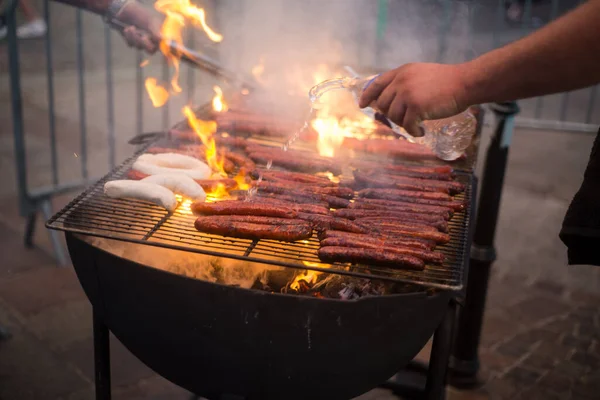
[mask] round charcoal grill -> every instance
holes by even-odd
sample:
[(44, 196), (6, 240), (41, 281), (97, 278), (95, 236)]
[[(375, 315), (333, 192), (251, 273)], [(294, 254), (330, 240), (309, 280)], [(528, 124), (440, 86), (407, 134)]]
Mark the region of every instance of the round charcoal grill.
[[(247, 399), (305, 399), (310, 398), (349, 399), (373, 388), (385, 381), (414, 358), (440, 324), (448, 308), (451, 292), (399, 294), (348, 301), (276, 294), (206, 282), (147, 267), (114, 255), (95, 247), (73, 234), (67, 233), (68, 248), (77, 274), (94, 310), (97, 338), (107, 327), (137, 357), (160, 375), (196, 394), (212, 399), (219, 399), (226, 395)], [(107, 351), (97, 342), (96, 357)]]
[[(233, 239), (198, 233), (193, 226), (193, 216), (179, 211), (169, 213), (158, 207), (139, 201), (108, 199), (103, 193), (104, 181), (124, 177), (135, 159), (150, 143), (103, 179), (80, 195), (47, 222), (47, 227), (64, 231), (74, 268), (93, 307), (97, 399), (110, 399), (110, 370), (108, 332), (112, 332), (133, 354), (159, 374), (195, 394), (210, 399), (350, 399), (382, 384), (411, 361), (434, 334), (434, 338), (425, 391), (426, 399), (442, 398), (455, 311), (454, 295), (462, 288), (468, 260), (470, 215), (475, 191), (470, 170), (457, 175), (467, 187), (463, 198), (470, 207), (450, 220), (452, 236), (451, 242), (439, 248), (447, 256), (444, 265), (429, 265), (421, 272), (369, 266), (333, 264), (326, 268), (308, 267), (304, 262), (318, 263), (318, 240), (314, 237), (304, 243), (287, 243)], [(350, 301), (280, 294), (223, 285), (190, 278), (150, 267), (105, 251), (79, 236), (88, 235), (215, 256), (301, 269), (312, 269), (337, 274), (431, 286), (435, 290), (361, 298)]]

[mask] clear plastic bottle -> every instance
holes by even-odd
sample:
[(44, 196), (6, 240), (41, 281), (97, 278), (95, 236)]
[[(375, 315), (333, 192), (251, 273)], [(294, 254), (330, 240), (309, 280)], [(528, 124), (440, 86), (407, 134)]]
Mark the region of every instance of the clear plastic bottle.
[[(427, 121), (421, 124), (425, 135), (421, 137), (415, 137), (409, 134), (402, 128), (370, 106), (360, 110), (373, 119), (379, 120), (387, 125), (397, 134), (404, 137), (410, 142), (420, 144), (428, 147), (441, 159), (449, 161), (455, 160), (462, 156), (470, 143), (476, 127), (476, 118), (468, 111), (449, 118)], [(346, 89), (351, 91), (357, 103), (362, 93), (374, 80), (378, 75), (365, 78), (353, 78), (349, 77), (326, 80), (313, 87), (309, 92), (309, 100), (314, 105), (325, 92), (337, 89)]]

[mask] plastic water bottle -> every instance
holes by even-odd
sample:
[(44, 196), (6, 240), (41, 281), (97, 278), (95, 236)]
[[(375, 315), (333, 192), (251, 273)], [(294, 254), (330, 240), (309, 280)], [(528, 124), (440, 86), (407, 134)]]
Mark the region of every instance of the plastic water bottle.
[[(407, 133), (404, 129), (393, 122), (375, 109), (370, 106), (360, 110), (366, 115), (387, 125), (397, 134), (411, 142), (423, 145), (430, 149), (441, 159), (449, 161), (455, 160), (462, 156), (469, 145), (475, 132), (476, 120), (472, 113), (466, 111), (453, 117), (428, 121), (421, 123), (424, 135), (420, 137), (415, 137)], [(349, 77), (326, 80), (313, 87), (309, 92), (309, 97), (311, 104), (315, 104), (323, 94), (331, 90), (344, 89), (351, 91), (357, 104), (364, 90), (379, 76), (375, 75), (365, 78), (353, 78)]]

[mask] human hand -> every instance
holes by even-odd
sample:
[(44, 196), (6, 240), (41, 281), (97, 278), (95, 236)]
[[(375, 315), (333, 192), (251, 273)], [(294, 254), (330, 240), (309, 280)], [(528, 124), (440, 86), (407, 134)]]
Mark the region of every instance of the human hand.
[(371, 106), (387, 116), (391, 120), (402, 127), (413, 136), (422, 136), (423, 134), (420, 123), (425, 120), (439, 119), (453, 116), (465, 110), (468, 106), (467, 93), (462, 65), (450, 65), (427, 63), (413, 63), (404, 65), (381, 75), (374, 80), (362, 94), (359, 103), (360, 108)]
[(133, 1), (126, 4), (116, 16), (117, 20), (126, 26), (121, 32), (127, 43), (131, 46), (145, 51), (151, 54), (157, 51), (161, 38), (161, 27), (165, 17), (160, 13), (138, 2)]

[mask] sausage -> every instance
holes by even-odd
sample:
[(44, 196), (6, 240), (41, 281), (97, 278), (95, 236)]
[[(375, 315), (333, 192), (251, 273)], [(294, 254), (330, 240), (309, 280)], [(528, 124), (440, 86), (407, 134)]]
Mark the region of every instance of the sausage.
[(443, 233), (438, 231), (422, 230), (416, 230), (401, 228), (389, 228), (382, 231), (384, 235), (392, 237), (399, 235), (403, 237), (412, 237), (425, 239), (434, 241), (439, 244), (444, 244), (450, 242), (450, 237), (447, 233)]
[(110, 198), (125, 199), (129, 198), (147, 201), (158, 205), (170, 211), (174, 211), (177, 206), (177, 201), (174, 193), (170, 190), (158, 184), (138, 181), (126, 180), (115, 180), (104, 183), (104, 194)]
[(363, 189), (358, 192), (359, 197), (390, 199), (412, 197), (421, 199), (441, 201), (451, 201), (452, 197), (445, 193), (431, 192), (424, 192), (407, 190), (393, 189)]
[(261, 181), (259, 185), (258, 181), (254, 183), (260, 187), (258, 188), (264, 187), (281, 188), (281, 191), (295, 190), (315, 194), (319, 194), (349, 199), (353, 198), (354, 192), (352, 189), (344, 187), (326, 187), (305, 185), (297, 182), (283, 181)]
[(448, 184), (457, 182), (445, 181), (439, 181), (400, 177), (396, 178), (387, 176), (370, 176), (364, 173), (355, 170), (354, 174), (356, 182), (363, 187), (368, 188), (388, 188), (415, 191), (430, 192), (438, 192), (448, 194), (452, 193), (454, 194), (464, 190), (464, 186), (457, 187)]
[[(205, 145), (200, 144), (184, 145), (178, 151), (178, 153), (183, 154), (194, 157), (206, 162), (206, 153), (207, 149)], [(218, 147), (217, 152), (217, 161), (222, 164), (223, 170), (227, 173), (232, 173), (236, 168), (236, 164), (231, 160), (226, 157), (226, 150)]]
[(263, 193), (259, 191), (251, 198), (254, 199), (269, 199), (287, 202), (297, 204), (309, 204), (317, 206), (324, 207), (328, 210), (329, 207), (327, 201), (322, 201), (313, 197), (302, 196), (294, 195), (294, 196), (282, 194), (274, 193)]
[(330, 213), (326, 203), (323, 203), (323, 205), (317, 204), (299, 204), (292, 201), (288, 201), (275, 197), (268, 197), (256, 196), (250, 198), (240, 199), (257, 203), (268, 203), (279, 204), (284, 206), (289, 207), (300, 213), (316, 214), (321, 215), (329, 215)]
[(312, 235), (312, 229), (310, 225), (304, 221), (298, 220), (289, 220), (296, 221), (292, 224), (285, 224), (277, 225), (232, 221), (225, 219), (217, 219), (212, 216), (210, 217), (198, 217), (195, 222), (195, 228), (201, 232), (229, 237), (257, 240), (264, 239), (291, 242), (310, 238)]
[(179, 194), (194, 201), (204, 201), (206, 198), (206, 194), (203, 188), (193, 179), (183, 174), (159, 174), (155, 175), (151, 175), (140, 180), (140, 182), (151, 183), (157, 184), (166, 188), (177, 194)]
[(255, 169), (255, 163), (249, 158), (244, 155), (230, 151), (223, 151), (224, 156), (229, 160), (235, 164), (239, 169), (245, 173), (249, 173)]
[(371, 219), (379, 221), (384, 220), (406, 220), (425, 223), (430, 223), (434, 224), (440, 221), (445, 221), (444, 216), (438, 214), (424, 213), (418, 213), (398, 211), (394, 209), (350, 209), (342, 209), (333, 211), (333, 215), (342, 218), (346, 218), (351, 220), (362, 219)]
[(335, 230), (356, 233), (367, 233), (371, 230), (354, 223), (346, 219), (331, 217), (333, 216), (311, 214), (299, 212), (297, 218), (311, 222), (314, 228), (318, 230)]
[(356, 168), (367, 169), (384, 170), (391, 174), (405, 172), (411, 172), (429, 175), (445, 175), (450, 180), (453, 176), (454, 172), (451, 166), (444, 165), (440, 166), (427, 166), (407, 164), (397, 164), (383, 163), (375, 161), (355, 160), (350, 164)]
[(272, 225), (292, 225), (304, 222), (299, 219), (282, 218), (262, 216), (246, 215), (211, 215), (213, 216), (201, 217), (204, 218), (209, 218), (213, 221), (224, 222), (239, 222), (259, 224)]
[(408, 247), (400, 246), (383, 245), (372, 243), (366, 243), (358, 239), (352, 238), (332, 237), (322, 240), (320, 243), (322, 247), (333, 246), (357, 248), (364, 248), (375, 249), (382, 252), (389, 252), (417, 257), (418, 258), (426, 262), (431, 262), (437, 264), (443, 264), (445, 257), (442, 253)]
[(465, 185), (459, 182), (452, 180), (446, 180), (424, 179), (383, 173), (378, 170), (365, 170), (359, 172), (369, 177), (393, 182), (397, 184), (402, 183), (421, 185), (429, 187), (443, 188), (448, 190), (451, 194), (462, 193), (465, 189)]
[(325, 172), (329, 171), (335, 174), (341, 173), (341, 169), (330, 161), (322, 161), (318, 160), (294, 157), (288, 154), (277, 153), (273, 152), (253, 152), (248, 155), (254, 162), (266, 164), (270, 161), (275, 165), (295, 171), (304, 172)]
[(357, 199), (347, 207), (351, 209), (368, 211), (366, 210), (375, 210), (383, 212), (395, 212), (423, 214), (429, 214), (443, 217), (444, 219), (448, 219), (451, 217), (453, 210), (448, 207), (442, 207), (423, 204), (417, 204), (409, 202), (405, 202), (395, 201), (393, 205), (389, 205), (358, 201), (360, 199)]
[(424, 231), (443, 232), (447, 233), (447, 230), (443, 231), (434, 226), (430, 223), (422, 221), (409, 220), (383, 221), (376, 222), (370, 221), (362, 221), (359, 219), (353, 221), (360, 226), (369, 227), (372, 231), (376, 231), (384, 233), (388, 230), (393, 229), (401, 229), (411, 231)]
[(283, 194), (285, 195), (307, 197), (320, 201), (326, 201), (331, 208), (344, 208), (350, 204), (349, 200), (333, 196), (306, 191), (296, 190), (289, 187), (278, 185), (268, 182), (262, 182), (258, 185), (259, 191), (270, 193)]
[(394, 268), (417, 270), (424, 270), (424, 261), (413, 256), (399, 254), (391, 252), (383, 252), (377, 249), (354, 248), (334, 246), (321, 247), (318, 252), (319, 259), (324, 262), (344, 262), (382, 265)]
[(364, 217), (362, 218), (358, 218), (354, 220), (357, 224), (369, 226), (371, 225), (380, 227), (392, 225), (397, 223), (412, 224), (422, 224), (433, 227), (441, 232), (448, 233), (448, 222), (440, 218), (433, 221), (428, 221), (420, 220), (417, 218), (409, 218), (387, 217)]
[(264, 204), (249, 202), (234, 200), (229, 201), (222, 201), (210, 203), (202, 203), (196, 202), (191, 204), (191, 210), (195, 213), (209, 215), (247, 215), (288, 218), (297, 218), (297, 212), (292, 208), (276, 204)]
[(261, 173), (264, 180), (279, 180), (289, 182), (299, 182), (310, 185), (315, 186), (335, 186), (335, 183), (326, 178), (303, 173), (292, 172), (286, 171), (279, 171), (260, 169), (252, 172), (252, 175), (256, 180)]
[[(445, 208), (454, 211), (461, 211), (465, 209), (465, 203), (458, 201), (438, 200), (423, 198), (425, 197), (411, 196), (400, 196), (395, 189), (364, 189), (359, 191), (359, 195), (365, 196), (369, 198), (405, 203), (410, 203), (429, 206)], [(423, 192), (413, 192), (424, 194)], [(361, 194), (364, 191), (368, 191)], [(377, 192), (371, 192), (373, 191), (379, 191)]]
[(318, 234), (321, 240), (332, 237), (349, 238), (360, 240), (361, 242), (387, 246), (400, 246), (416, 248), (426, 250), (432, 250), (435, 246), (435, 242), (428, 240), (418, 238), (404, 237), (393, 237), (369, 234), (359, 234), (335, 230), (327, 230)]

